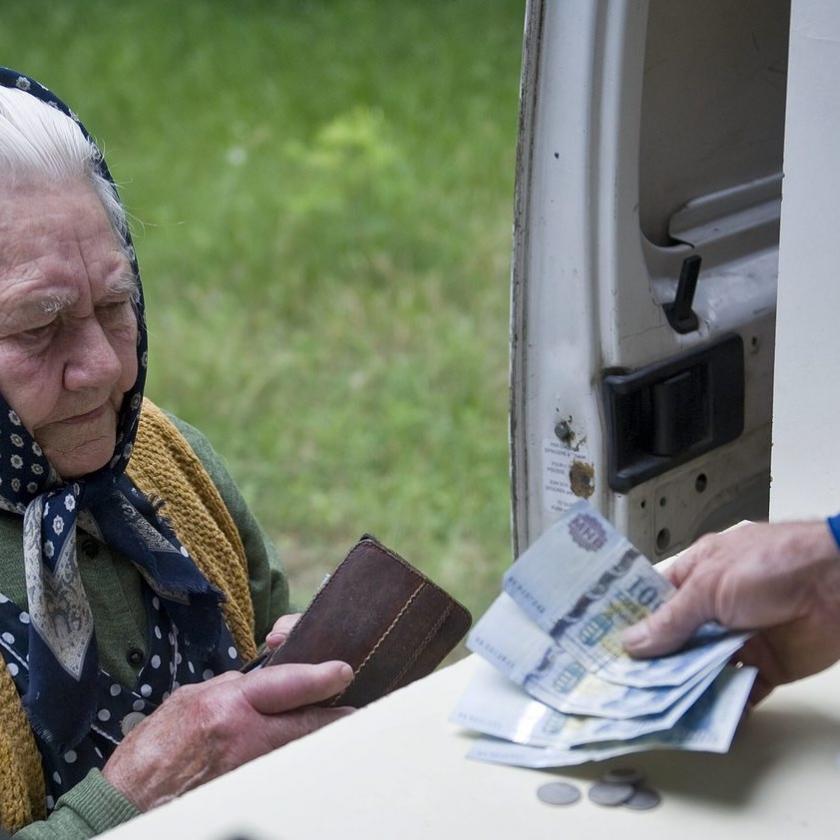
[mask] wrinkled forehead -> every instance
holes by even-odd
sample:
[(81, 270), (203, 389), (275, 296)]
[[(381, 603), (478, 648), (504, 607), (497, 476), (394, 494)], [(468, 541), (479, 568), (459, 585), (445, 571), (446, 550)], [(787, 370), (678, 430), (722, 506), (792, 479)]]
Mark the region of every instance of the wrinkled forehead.
[(0, 314), (9, 316), (13, 310), (35, 307), (39, 309), (58, 307), (62, 300), (95, 299), (136, 290), (137, 281), (121, 241), (114, 231), (98, 196), (88, 184), (71, 182), (64, 184), (21, 184), (12, 189), (0, 189)]

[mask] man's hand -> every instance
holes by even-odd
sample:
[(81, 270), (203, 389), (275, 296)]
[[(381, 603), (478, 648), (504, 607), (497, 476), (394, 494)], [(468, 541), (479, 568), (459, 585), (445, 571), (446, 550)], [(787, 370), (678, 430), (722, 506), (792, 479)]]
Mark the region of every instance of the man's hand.
[(659, 656), (679, 649), (702, 623), (713, 619), (732, 630), (762, 630), (739, 653), (740, 661), (759, 668), (759, 676), (751, 698), (757, 703), (778, 685), (816, 673), (840, 659), (840, 553), (825, 521), (796, 523), (747, 525), (724, 533), (704, 537), (679, 557), (665, 573), (679, 591), (651, 616), (624, 632), (623, 643), (628, 653), (637, 657)]
[(197, 786), (352, 712), (349, 708), (320, 708), (311, 706), (343, 691), (352, 679), (354, 673), (348, 664), (334, 661), (317, 665), (289, 664), (270, 667), (244, 674), (233, 670), (199, 684), (181, 686), (151, 715), (130, 732), (117, 748), (103, 769), (104, 777), (140, 810), (144, 811), (166, 802)]

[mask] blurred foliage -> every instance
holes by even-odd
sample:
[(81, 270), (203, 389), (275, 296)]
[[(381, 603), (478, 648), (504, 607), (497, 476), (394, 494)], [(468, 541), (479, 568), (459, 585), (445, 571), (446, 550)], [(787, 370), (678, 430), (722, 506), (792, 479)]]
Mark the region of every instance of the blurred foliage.
[(274, 0), (111, 3), (104, 0), (30, 1), (4, 5), (0, 61), (37, 77), (65, 99), (101, 141), (130, 213), (147, 296), (151, 351), (149, 396), (205, 431), (224, 458), (260, 519), (281, 548), (299, 604), (363, 531), (373, 531), (478, 611), (491, 600), (510, 555), (507, 449), (508, 283), (518, 83), (524, 3), (498, 0)]

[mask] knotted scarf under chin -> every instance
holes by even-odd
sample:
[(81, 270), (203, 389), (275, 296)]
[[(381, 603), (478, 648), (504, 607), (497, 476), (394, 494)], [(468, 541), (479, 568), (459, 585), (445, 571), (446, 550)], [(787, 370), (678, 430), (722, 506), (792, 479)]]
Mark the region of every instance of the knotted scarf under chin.
[(29, 688), (22, 701), (34, 730), (41, 738), (64, 749), (74, 746), (87, 734), (96, 711), (99, 666), (92, 613), (81, 581), (76, 554), (76, 536), (79, 526), (131, 561), (163, 602), (174, 623), (192, 644), (209, 653), (216, 647), (221, 630), (220, 593), (198, 572), (188, 553), (151, 504), (125, 475), (111, 479), (99, 475), (94, 482), (76, 481), (35, 497), (24, 514), (24, 552), (29, 610)]

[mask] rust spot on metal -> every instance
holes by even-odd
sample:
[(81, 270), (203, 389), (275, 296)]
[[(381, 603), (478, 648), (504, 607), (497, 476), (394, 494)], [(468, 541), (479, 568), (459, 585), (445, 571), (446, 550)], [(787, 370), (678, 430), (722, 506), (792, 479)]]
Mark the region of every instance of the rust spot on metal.
[(569, 470), (569, 477), (571, 490), (577, 497), (588, 498), (594, 493), (595, 486), (594, 469), (592, 465), (582, 461), (574, 460)]

